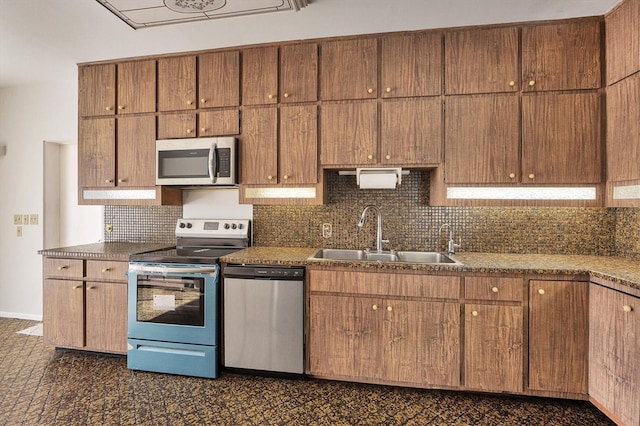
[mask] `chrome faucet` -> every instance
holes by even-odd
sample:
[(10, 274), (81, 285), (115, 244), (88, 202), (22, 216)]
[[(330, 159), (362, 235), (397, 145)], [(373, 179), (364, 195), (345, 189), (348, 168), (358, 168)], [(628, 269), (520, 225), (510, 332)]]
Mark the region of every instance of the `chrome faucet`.
[(455, 248), (459, 248), (461, 244), (457, 244), (454, 242), (453, 235), (453, 231), (451, 225), (447, 223), (443, 223), (439, 229), (439, 233), (441, 233), (443, 228), (448, 227), (449, 231), (449, 237), (447, 245), (447, 253), (450, 254), (454, 254), (455, 252)]
[(383, 252), (382, 247), (383, 243), (388, 243), (390, 240), (382, 240), (382, 215), (380, 209), (375, 205), (367, 205), (363, 210), (359, 221), (357, 225), (358, 228), (362, 228), (365, 222), (366, 214), (369, 209), (374, 209), (377, 213), (377, 226), (376, 249), (377, 252)]

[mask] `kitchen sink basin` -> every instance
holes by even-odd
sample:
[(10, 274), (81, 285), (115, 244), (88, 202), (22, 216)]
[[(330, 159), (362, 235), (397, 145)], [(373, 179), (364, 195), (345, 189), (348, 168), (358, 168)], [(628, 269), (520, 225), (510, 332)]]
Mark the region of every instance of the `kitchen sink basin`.
[(391, 262), (414, 263), (439, 264), (456, 264), (457, 262), (446, 254), (438, 252), (406, 251), (388, 251), (378, 252), (366, 250), (346, 249), (321, 249), (310, 259), (323, 259), (345, 261), (353, 260), (358, 261), (372, 261)]

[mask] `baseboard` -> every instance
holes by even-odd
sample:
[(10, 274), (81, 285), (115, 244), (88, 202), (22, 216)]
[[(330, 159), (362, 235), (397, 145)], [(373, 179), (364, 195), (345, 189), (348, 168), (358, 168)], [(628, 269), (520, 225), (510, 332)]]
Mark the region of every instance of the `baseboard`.
[(21, 313), (8, 312), (0, 311), (0, 317), (10, 318), (21, 319), (38, 321), (42, 322), (42, 315), (27, 314)]

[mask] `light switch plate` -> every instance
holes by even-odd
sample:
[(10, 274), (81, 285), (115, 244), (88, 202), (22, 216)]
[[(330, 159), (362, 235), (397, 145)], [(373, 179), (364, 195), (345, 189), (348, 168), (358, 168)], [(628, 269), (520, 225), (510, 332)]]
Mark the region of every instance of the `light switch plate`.
[(331, 223), (323, 223), (322, 228), (322, 236), (325, 238), (330, 238), (332, 235), (332, 227)]
[(37, 225), (38, 223), (38, 214), (30, 214), (29, 219), (29, 224), (32, 225)]
[(22, 237), (23, 232), (22, 227), (23, 226), (17, 226), (16, 233), (17, 237)]
[(14, 214), (13, 224), (16, 225), (21, 225), (22, 223), (22, 215), (20, 214)]
[(25, 225), (29, 225), (29, 215), (27, 214), (23, 214), (22, 217), (22, 224)]

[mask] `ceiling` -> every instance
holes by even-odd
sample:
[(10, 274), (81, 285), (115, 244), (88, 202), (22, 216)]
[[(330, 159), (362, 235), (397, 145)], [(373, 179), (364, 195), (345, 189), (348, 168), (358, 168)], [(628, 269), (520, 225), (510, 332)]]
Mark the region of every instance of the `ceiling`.
[[(156, 26), (135, 30), (103, 5), (104, 2), (138, 4), (157, 0), (0, 0), (0, 87), (76, 80), (76, 63), (168, 53), (291, 40), (383, 32), (558, 19), (587, 16), (602, 15), (612, 9), (621, 0), (319, 0), (310, 0), (308, 5), (298, 11), (291, 10), (194, 21), (172, 25)], [(302, 0), (259, 0), (261, 4), (298, 3)], [(222, 0), (228, 5), (239, 2), (256, 4), (257, 0)]]

